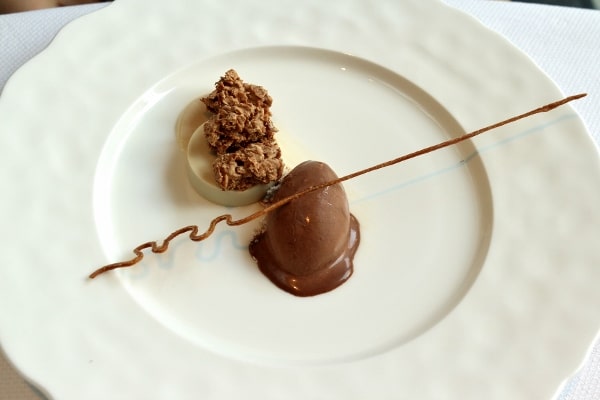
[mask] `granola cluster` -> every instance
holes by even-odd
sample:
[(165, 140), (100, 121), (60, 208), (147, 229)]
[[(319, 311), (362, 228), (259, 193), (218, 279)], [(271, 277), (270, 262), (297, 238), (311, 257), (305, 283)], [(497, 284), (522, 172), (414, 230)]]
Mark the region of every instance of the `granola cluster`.
[(204, 125), (204, 132), (209, 145), (217, 155), (213, 165), (213, 169), (217, 183), (224, 190), (245, 190), (258, 184), (264, 184), (281, 179), (284, 166), (281, 157), (281, 151), (274, 138), (277, 129), (272, 125), (270, 108), (272, 99), (263, 87), (245, 83), (241, 80), (235, 70), (231, 69), (215, 84), (215, 90), (202, 99), (208, 110), (214, 114)]

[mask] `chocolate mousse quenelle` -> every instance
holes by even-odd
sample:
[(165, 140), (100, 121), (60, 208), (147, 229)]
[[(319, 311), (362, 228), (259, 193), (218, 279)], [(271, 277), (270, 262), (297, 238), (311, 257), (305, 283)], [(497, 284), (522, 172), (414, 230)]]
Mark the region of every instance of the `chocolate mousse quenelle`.
[[(353, 274), (353, 258), (358, 246), (360, 237), (358, 220), (349, 212), (348, 201), (342, 184), (338, 183), (306, 194), (282, 206), (267, 214), (263, 231), (257, 235), (250, 244), (249, 250), (261, 270), (275, 285), (292, 294), (299, 296), (311, 296), (330, 291), (343, 283)], [(296, 167), (284, 177), (272, 200), (274, 203), (311, 187), (337, 179), (336, 175), (326, 163), (307, 160)]]

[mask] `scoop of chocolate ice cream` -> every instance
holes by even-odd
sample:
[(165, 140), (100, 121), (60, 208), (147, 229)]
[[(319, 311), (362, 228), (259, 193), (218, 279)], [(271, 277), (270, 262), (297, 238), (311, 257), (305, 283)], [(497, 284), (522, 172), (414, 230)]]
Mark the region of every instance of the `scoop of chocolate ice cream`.
[[(304, 195), (270, 212), (267, 216), (264, 230), (250, 244), (250, 253), (256, 260), (261, 271), (279, 287), (295, 295), (302, 296), (311, 296), (332, 290), (347, 280), (352, 273), (352, 260), (359, 242), (359, 223), (349, 211), (348, 201), (343, 186), (336, 184)], [(308, 161), (299, 165), (285, 176), (273, 198), (274, 202), (316, 185), (336, 179), (336, 175), (328, 165), (321, 162)]]

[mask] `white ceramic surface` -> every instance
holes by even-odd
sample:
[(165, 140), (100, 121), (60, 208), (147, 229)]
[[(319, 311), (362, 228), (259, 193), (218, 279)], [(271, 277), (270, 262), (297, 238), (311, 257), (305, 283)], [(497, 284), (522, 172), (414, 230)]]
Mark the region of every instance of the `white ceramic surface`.
[[(596, 205), (600, 200), (598, 155), (578, 118), (569, 106), (495, 131), (471, 142), (347, 184), (351, 205), (364, 229), (354, 277), (334, 293), (301, 300), (275, 289), (256, 269), (243, 248), (253, 228), (217, 231), (214, 241), (199, 245), (180, 240), (167, 255), (151, 258), (137, 269), (109, 274), (89, 283), (84, 277), (98, 265), (128, 256), (128, 250), (142, 241), (160, 239), (174, 229), (194, 222), (203, 227), (211, 216), (228, 210), (207, 204), (189, 188), (172, 129), (178, 113), (192, 97), (205, 92), (226, 68), (235, 67), (246, 80), (266, 86), (276, 100), (275, 118), (300, 158), (317, 158), (329, 162), (340, 175), (461, 133), (479, 127), (562, 97), (560, 93), (523, 55), (470, 19), (434, 1), (382, 2), (376, 10), (367, 2), (277, 2), (251, 6), (241, 1), (202, 5), (187, 0), (176, 4), (122, 0), (67, 27), (49, 49), (21, 69), (8, 83), (0, 101), (0, 118), (14, 135), (3, 135), (2, 180), (13, 188), (3, 196), (4, 244), (0, 274), (3, 312), (0, 316), (0, 342), (17, 366), (54, 399), (147, 398), (306, 398), (318, 393), (325, 398), (548, 398), (577, 366), (596, 333), (600, 312), (594, 283), (600, 278), (599, 257), (595, 244), (600, 218)], [(242, 216), (251, 208), (231, 211)]]
[[(362, 238), (355, 276), (344, 287), (317, 298), (299, 300), (276, 288), (259, 273), (246, 248), (258, 226), (254, 223), (233, 229), (220, 229), (209, 241), (199, 244), (178, 242), (177, 248), (121, 275), (127, 289), (150, 314), (192, 342), (232, 357), (295, 362), (322, 362), (371, 355), (412, 339), (444, 316), (454, 306), (477, 273), (486, 254), (492, 219), (488, 182), (478, 157), (464, 163), (474, 152), (472, 146), (450, 150), (345, 184), (353, 212), (361, 222)], [(326, 160), (341, 176), (462, 133), (455, 121), (427, 95), (397, 75), (368, 62), (338, 53), (298, 47), (268, 47), (241, 51), (200, 62), (170, 76), (144, 94), (123, 117), (109, 137), (99, 163), (95, 191), (95, 211), (100, 240), (109, 260), (119, 260), (145, 235), (164, 236), (173, 228), (198, 222), (202, 226), (216, 216), (230, 211), (238, 218), (257, 210), (259, 205), (228, 210), (196, 196), (188, 183), (184, 158), (174, 143), (175, 118), (193, 97), (211, 92), (213, 82), (204, 78), (220, 76), (233, 65), (245, 80), (265, 85), (274, 99), (274, 125), (283, 127), (277, 136), (290, 169), (306, 159)], [(426, 243), (432, 243), (439, 250), (423, 258)], [(389, 318), (390, 307), (394, 307), (403, 317)], [(461, 225), (461, 235), (452, 234)], [(244, 329), (255, 324), (262, 329)], [(398, 243), (404, 243), (402, 251), (398, 253)]]

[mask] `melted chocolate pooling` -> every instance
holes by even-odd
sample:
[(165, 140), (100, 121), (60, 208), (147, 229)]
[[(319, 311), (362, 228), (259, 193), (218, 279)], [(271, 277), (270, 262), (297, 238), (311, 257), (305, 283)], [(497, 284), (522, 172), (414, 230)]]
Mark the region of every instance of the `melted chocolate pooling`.
[[(264, 230), (254, 238), (250, 245), (249, 250), (261, 270), (275, 285), (296, 296), (312, 296), (333, 290), (347, 280), (353, 273), (353, 258), (358, 246), (360, 238), (358, 221), (349, 211), (348, 201), (343, 186), (339, 183), (304, 195), (273, 211), (267, 215)], [(336, 179), (336, 175), (326, 163), (312, 161), (307, 161), (294, 168), (282, 181), (280, 187), (274, 195), (273, 203), (309, 187)]]

